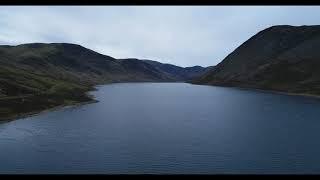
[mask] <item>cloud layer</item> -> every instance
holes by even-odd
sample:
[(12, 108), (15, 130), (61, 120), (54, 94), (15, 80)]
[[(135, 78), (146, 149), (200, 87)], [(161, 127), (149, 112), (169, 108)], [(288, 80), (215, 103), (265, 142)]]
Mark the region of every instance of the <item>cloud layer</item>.
[(310, 25), (319, 24), (320, 14), (320, 7), (270, 6), (266, 7), (260, 6), (194, 6), (174, 6), (170, 7), (162, 6), (153, 7), (149, 6), (104, 6), (82, 6), (74, 7), (52, 6), (48, 7), (42, 6), (16, 6), (14, 7), (0, 7), (0, 44), (16, 44), (38, 42), (63, 42), (80, 44), (95, 51), (118, 58), (132, 57), (157, 60), (182, 66), (189, 66), (200, 65), (205, 66), (214, 65), (218, 63), (238, 46), (253, 35), (269, 26), (282, 24), (295, 25)]

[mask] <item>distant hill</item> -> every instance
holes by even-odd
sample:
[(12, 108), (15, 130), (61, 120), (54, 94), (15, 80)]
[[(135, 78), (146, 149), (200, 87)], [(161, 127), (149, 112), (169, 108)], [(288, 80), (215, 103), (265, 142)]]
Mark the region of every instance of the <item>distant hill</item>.
[(170, 64), (161, 63), (156, 61), (149, 60), (145, 60), (143, 61), (151, 65), (160, 71), (171, 79), (177, 80), (178, 81), (182, 81), (191, 80), (191, 79), (202, 75), (206, 70), (206, 68), (200, 66), (186, 67), (185, 68)]
[(319, 49), (320, 41), (320, 26), (295, 26), (282, 25), (278, 26), (273, 26), (258, 33), (245, 42), (225, 58), (223, 61), (203, 75), (191, 81), (192, 83), (242, 87), (281, 91), (285, 92), (296, 93), (311, 94), (320, 95), (320, 53)]
[[(60, 105), (71, 104), (92, 100), (86, 94), (87, 91), (92, 90), (94, 85), (115, 82), (158, 82), (185, 81), (202, 73), (205, 68), (188, 68), (180, 75), (175, 75), (174, 72), (168, 73), (154, 64), (144, 61), (136, 59), (116, 59), (112, 57), (101, 54), (76, 44), (58, 43), (52, 43), (48, 44), (42, 43), (33, 43), (31, 44), (25, 44), (14, 46), (0, 46), (0, 119), (9, 118), (18, 114), (23, 113), (42, 110)], [(177, 66), (175, 68), (186, 69)]]

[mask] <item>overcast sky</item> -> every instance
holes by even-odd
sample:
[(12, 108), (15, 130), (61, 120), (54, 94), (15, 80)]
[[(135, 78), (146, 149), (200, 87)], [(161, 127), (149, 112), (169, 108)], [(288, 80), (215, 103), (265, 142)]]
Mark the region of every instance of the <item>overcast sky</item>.
[(130, 57), (156, 60), (161, 62), (174, 64), (182, 66), (192, 66), (196, 65), (207, 66), (217, 64), (237, 47), (256, 33), (270, 26), (282, 24), (293, 25), (309, 25), (320, 24), (320, 6), (311, 6), (307, 7), (281, 6), (185, 6), (92, 6), (65, 7), (61, 6), (21, 6), (11, 7), (1, 6), (0, 11), (0, 44), (15, 44), (39, 42), (57, 42), (76, 43), (103, 54), (119, 58), (125, 58)]

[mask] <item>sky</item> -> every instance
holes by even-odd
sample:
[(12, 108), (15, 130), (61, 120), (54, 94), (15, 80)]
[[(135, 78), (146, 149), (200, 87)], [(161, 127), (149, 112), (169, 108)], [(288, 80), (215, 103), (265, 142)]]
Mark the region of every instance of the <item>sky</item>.
[(320, 6), (11, 6), (1, 6), (0, 11), (0, 44), (11, 45), (40, 42), (45, 43), (71, 43), (78, 44), (103, 54), (118, 58), (127, 58), (150, 59), (165, 63), (169, 63), (185, 67), (198, 65), (205, 66), (215, 65), (220, 62), (230, 53), (241, 44), (260, 31), (274, 25), (313, 25), (320, 24)]

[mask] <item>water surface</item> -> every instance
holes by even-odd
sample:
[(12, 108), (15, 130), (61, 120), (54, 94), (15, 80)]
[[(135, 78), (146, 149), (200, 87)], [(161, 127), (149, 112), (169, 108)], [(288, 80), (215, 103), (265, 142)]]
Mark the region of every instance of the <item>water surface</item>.
[(281, 95), (261, 92), (219, 87), (194, 85), (183, 83), (118, 83), (99, 87), (97, 91), (91, 93), (101, 102), (76, 107), (66, 108), (18, 120), (0, 124), (0, 173), (166, 173), (295, 173), (320, 173), (320, 100), (311, 98)]

